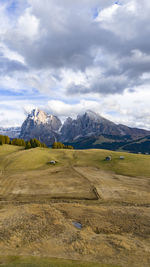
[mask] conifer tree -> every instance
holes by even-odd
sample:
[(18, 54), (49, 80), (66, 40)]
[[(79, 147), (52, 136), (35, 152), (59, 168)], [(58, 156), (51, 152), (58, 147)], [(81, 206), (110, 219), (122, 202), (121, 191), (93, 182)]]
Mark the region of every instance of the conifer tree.
[(73, 149), (73, 146), (69, 146), (62, 144), (64, 143), (58, 142), (54, 142), (52, 146), (53, 149)]
[(27, 141), (25, 145), (25, 149), (31, 149), (32, 147), (30, 141)]
[(2, 135), (0, 135), (0, 141), (1, 145), (5, 144), (5, 137)]
[(8, 136), (4, 136), (5, 140), (5, 144), (10, 144), (10, 138)]

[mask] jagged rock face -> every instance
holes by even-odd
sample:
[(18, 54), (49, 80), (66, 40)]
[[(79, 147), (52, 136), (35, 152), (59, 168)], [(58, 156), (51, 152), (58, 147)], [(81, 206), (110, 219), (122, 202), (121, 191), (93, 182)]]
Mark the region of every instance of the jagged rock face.
[(86, 114), (80, 115), (78, 116), (76, 120), (70, 120), (67, 119), (63, 126), (61, 130), (62, 138), (63, 141), (71, 141), (77, 139), (81, 137), (93, 135), (97, 136), (100, 134), (111, 134), (120, 134), (120, 131), (117, 129), (115, 124), (110, 121), (91, 111), (88, 111), (84, 113)]
[(69, 142), (78, 139), (82, 137), (93, 136), (106, 135), (123, 136), (128, 135), (132, 137), (144, 136), (148, 133), (147, 131), (139, 129), (133, 129), (123, 125), (117, 125), (114, 123), (110, 121), (91, 111), (86, 111), (84, 115), (79, 115), (75, 121), (70, 118), (67, 119), (61, 129), (61, 140), (64, 142)]
[(58, 131), (61, 126), (62, 125), (60, 120), (55, 116), (51, 115), (48, 115), (43, 111), (36, 109), (34, 109), (28, 116), (27, 118), (22, 125), (21, 129), (20, 138), (22, 138), (26, 140), (28, 140), (32, 138), (36, 138), (42, 142), (46, 143), (47, 145), (51, 145), (54, 141), (58, 139), (59, 133), (58, 135)]
[(28, 140), (32, 138), (36, 138), (42, 142), (46, 143), (49, 147), (54, 141), (69, 142), (83, 138), (89, 138), (93, 136), (96, 137), (103, 135), (116, 136), (116, 138), (122, 137), (128, 140), (132, 140), (141, 137), (143, 137), (150, 134), (150, 132), (145, 130), (133, 128), (128, 127), (124, 125), (117, 125), (110, 121), (91, 111), (88, 111), (81, 115), (77, 115), (77, 119), (67, 118), (63, 125), (59, 119), (55, 116), (44, 113), (46, 112), (36, 109), (29, 114), (27, 118), (24, 122), (21, 128), (21, 132), (20, 137), (26, 140)]

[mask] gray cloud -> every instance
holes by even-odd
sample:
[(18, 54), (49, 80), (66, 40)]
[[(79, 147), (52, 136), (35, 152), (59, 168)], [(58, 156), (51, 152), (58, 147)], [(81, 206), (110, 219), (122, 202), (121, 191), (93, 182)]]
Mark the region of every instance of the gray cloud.
[[(140, 3), (136, 0), (131, 1), (120, 0), (120, 6), (115, 5), (115, 9), (113, 10), (115, 1), (111, 0), (107, 1), (101, 0), (82, 0), (72, 1), (64, 0), (60, 1), (56, 0), (28, 0), (28, 6), (17, 19), (15, 24), (2, 35), (3, 42), (12, 49), (22, 55), (25, 59), (30, 70), (39, 71), (45, 71), (50, 70), (50, 75), (55, 72), (55, 77), (57, 81), (57, 85), (63, 86), (70, 95), (93, 93), (112, 94), (122, 93), (128, 88), (132, 91), (137, 86), (148, 81), (142, 79), (143, 73), (150, 73), (150, 37), (149, 19), (150, 5), (148, 0), (145, 0)], [(79, 70), (86, 79), (86, 85), (82, 82), (77, 84), (75, 78), (67, 84), (63, 85), (62, 70), (71, 70), (77, 74)], [(16, 61), (2, 60), (1, 67), (6, 69), (7, 71), (23, 69), (25, 67)], [(99, 72), (95, 74), (93, 78), (88, 77), (87, 70), (93, 68), (99, 68)], [(96, 20), (92, 17), (97, 15)], [(104, 8), (107, 8), (104, 15)], [(141, 12), (144, 7), (145, 12)]]
[[(29, 14), (35, 16), (39, 22), (39, 29), (38, 36), (34, 39), (30, 39), (15, 29), (7, 34), (6, 37), (7, 42), (11, 48), (15, 49), (25, 57), (29, 65), (35, 68), (59, 68), (63, 67), (67, 68), (80, 69), (84, 70), (88, 66), (92, 66), (94, 58), (91, 53), (91, 49), (96, 46), (104, 46), (111, 41), (111, 46), (116, 47), (118, 42), (113, 34), (104, 29), (100, 29), (98, 23), (93, 21), (91, 11), (88, 13), (80, 11), (81, 7), (84, 9), (84, 3), (86, 12), (86, 8), (89, 10), (88, 2), (82, 1), (80, 5), (78, 0), (76, 5), (71, 2), (69, 5), (67, 1), (62, 1), (61, 4), (53, 1), (45, 1), (45, 5), (39, 1), (30, 1), (32, 5), (32, 12)], [(93, 7), (94, 5), (105, 1), (95, 1), (95, 4), (93, 1)], [(113, 3), (115, 1), (109, 1), (109, 3)]]
[(0, 75), (2, 76), (12, 74), (12, 73), (18, 71), (16, 72), (21, 71), (27, 71), (27, 67), (23, 64), (20, 62), (16, 60), (11, 60), (7, 58), (2, 55), (0, 55)]
[(79, 94), (88, 94), (93, 92), (94, 93), (109, 94), (113, 94), (122, 93), (127, 86), (129, 86), (129, 82), (126, 76), (110, 76), (108, 77), (100, 77), (95, 79), (93, 83), (90, 87), (83, 86), (71, 84), (67, 89), (68, 93), (72, 95)]

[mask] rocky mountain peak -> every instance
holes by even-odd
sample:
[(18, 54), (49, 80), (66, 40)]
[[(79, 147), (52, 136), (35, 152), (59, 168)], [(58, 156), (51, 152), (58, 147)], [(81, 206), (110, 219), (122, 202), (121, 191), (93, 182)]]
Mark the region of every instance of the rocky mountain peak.
[(33, 109), (30, 114), (29, 114), (27, 119), (32, 120), (38, 124), (42, 123), (46, 123), (47, 119), (47, 114), (43, 111), (36, 108), (37, 109)]
[(74, 140), (78, 138), (87, 136), (92, 135), (97, 135), (102, 132), (103, 132), (104, 129), (106, 129), (108, 124), (112, 125), (110, 124), (112, 123), (102, 117), (98, 114), (90, 110), (87, 110), (85, 113), (78, 115), (76, 119), (74, 120), (68, 118), (62, 127), (61, 131), (62, 137), (61, 137), (63, 141)]
[(65, 120), (64, 125), (68, 125), (69, 124), (73, 122), (71, 121), (73, 121), (71, 117), (69, 117)]
[(73, 119), (69, 117), (66, 120), (63, 125), (58, 117), (53, 115), (50, 115), (43, 111), (38, 109), (34, 109), (28, 116), (22, 125), (21, 130), (20, 138), (25, 138), (23, 139), (28, 140), (32, 138), (36, 138), (50, 146), (54, 141), (69, 142), (83, 138), (91, 137), (92, 136), (97, 137), (102, 135), (109, 136), (124, 136), (128, 136), (131, 140), (141, 136), (145, 136), (149, 134), (149, 132), (144, 130), (139, 129), (135, 129), (122, 125), (118, 125), (109, 120), (104, 118), (98, 114), (90, 110), (88, 110), (82, 114), (78, 115), (76, 119)]
[(34, 108), (28, 116), (26, 120), (29, 121), (31, 120), (34, 124), (48, 124), (57, 129), (58, 128), (56, 124), (59, 123), (59, 128), (61, 125), (61, 121), (56, 116), (47, 114), (47, 113), (42, 110), (36, 108), (35, 110)]
[(56, 140), (58, 136), (58, 133), (57, 133), (60, 128), (62, 124), (59, 118), (55, 116), (51, 115), (49, 115), (45, 112), (41, 110), (37, 109), (35, 109), (31, 111), (31, 112), (27, 117), (23, 124), (22, 125), (21, 129), (20, 138), (22, 138), (26, 140), (28, 140), (32, 138), (36, 138), (41, 141), (46, 143), (47, 145), (50, 144)]
[(97, 113), (94, 112), (90, 110), (87, 110), (84, 114), (80, 115), (80, 119), (81, 117), (85, 119), (85, 118), (89, 118), (88, 119), (93, 121), (98, 122), (106, 120), (107, 119), (105, 119)]
[(36, 108), (32, 110), (29, 114), (30, 116), (34, 117), (38, 116), (38, 114), (43, 112), (44, 111), (37, 109), (39, 108)]

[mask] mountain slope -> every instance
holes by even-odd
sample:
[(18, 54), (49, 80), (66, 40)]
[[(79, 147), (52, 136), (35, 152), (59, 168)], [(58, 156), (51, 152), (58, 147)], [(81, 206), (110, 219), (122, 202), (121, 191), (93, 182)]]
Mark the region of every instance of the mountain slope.
[(28, 116), (26, 120), (24, 122), (21, 128), (20, 138), (22, 138), (26, 140), (28, 140), (32, 138), (36, 138), (42, 142), (46, 143), (48, 145), (52, 144), (54, 141), (58, 139), (58, 134), (57, 132), (61, 126), (62, 125), (60, 120), (55, 116), (51, 115), (48, 115), (43, 111), (36, 109), (34, 109)]
[(122, 137), (126, 140), (130, 140), (145, 136), (146, 135), (150, 134), (150, 132), (141, 129), (131, 128), (124, 125), (118, 125), (110, 121), (91, 111), (87, 111), (82, 115), (77, 116), (77, 120), (73, 120), (70, 118), (67, 119), (61, 129), (61, 137), (62, 141), (66, 142), (70, 141), (74, 141), (81, 138), (86, 137), (94, 136), (96, 137), (101, 135), (116, 136)]
[(144, 129), (131, 128), (127, 126), (119, 124), (118, 125), (104, 118), (98, 114), (91, 111), (86, 111), (83, 115), (78, 115), (76, 119), (67, 118), (63, 125), (58, 117), (44, 113), (46, 112), (36, 109), (34, 109), (28, 116), (24, 122), (21, 128), (20, 138), (25, 138), (23, 139), (28, 140), (32, 138), (36, 138), (42, 142), (46, 143), (49, 147), (55, 141), (60, 141), (64, 143), (73, 145), (76, 149), (93, 148), (101, 148), (113, 150), (117, 150), (131, 142), (140, 138), (150, 135), (150, 131), (142, 130)]
[(129, 151), (135, 153), (148, 153), (149, 155), (150, 151), (150, 135), (148, 136), (146, 136), (146, 137), (135, 140), (124, 145), (123, 145), (122, 149), (126, 151)]

